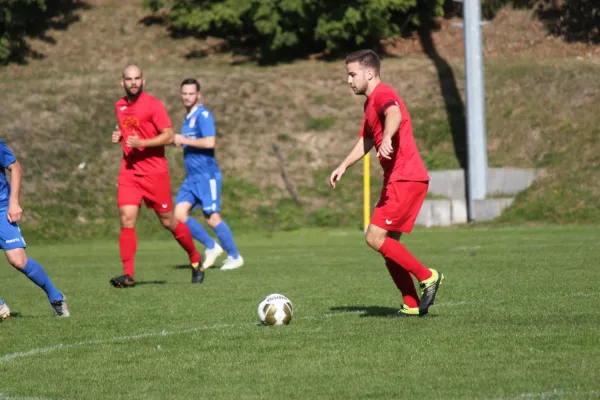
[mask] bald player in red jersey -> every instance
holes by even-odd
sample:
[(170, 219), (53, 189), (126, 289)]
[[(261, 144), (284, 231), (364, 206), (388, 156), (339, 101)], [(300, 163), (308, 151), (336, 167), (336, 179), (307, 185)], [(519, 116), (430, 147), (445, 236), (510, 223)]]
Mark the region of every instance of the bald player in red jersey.
[(134, 275), (134, 262), (137, 245), (135, 226), (142, 201), (155, 212), (162, 225), (173, 233), (175, 238), (188, 254), (192, 270), (192, 283), (202, 283), (204, 279), (204, 271), (200, 264), (200, 255), (196, 249), (189, 228), (175, 218), (174, 214), (168, 165), (165, 155), (164, 146), (173, 144), (174, 136), (170, 119), (164, 106), (159, 100), (143, 91), (145, 81), (141, 69), (134, 65), (129, 65), (123, 70), (121, 84), (127, 94), (116, 102), (115, 107), (118, 125), (112, 136), (112, 143), (122, 143), (123, 155), (118, 180), (117, 200), (120, 214), (121, 230), (119, 240), (120, 253), (123, 264), (124, 274), (109, 281), (114, 287), (121, 288), (135, 286)]
[[(366, 233), (366, 240), (369, 246), (383, 255), (390, 274), (403, 296), (404, 303), (397, 316), (422, 316), (427, 314), (430, 306), (433, 305), (438, 288), (444, 278), (442, 273), (424, 266), (398, 241), (402, 233), (410, 233), (413, 227), (428, 190), (429, 176), (418, 151), (413, 134), (410, 116), (402, 100), (391, 87), (381, 82), (380, 73), (380, 60), (376, 53), (370, 50), (360, 50), (349, 55), (346, 59), (348, 82), (355, 94), (367, 96), (364, 106), (364, 116), (358, 140), (348, 155), (330, 177), (330, 184), (334, 188), (348, 167), (356, 163), (375, 146), (384, 174), (380, 199), (376, 206)], [(419, 299), (411, 274), (419, 281), (422, 293)]]

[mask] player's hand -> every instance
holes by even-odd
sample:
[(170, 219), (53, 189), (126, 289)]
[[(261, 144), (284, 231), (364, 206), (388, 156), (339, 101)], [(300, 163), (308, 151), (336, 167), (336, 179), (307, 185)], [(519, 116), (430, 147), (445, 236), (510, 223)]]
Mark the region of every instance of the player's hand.
[(346, 171), (346, 167), (341, 165), (339, 167), (334, 170), (330, 176), (329, 181), (330, 185), (335, 189), (336, 187), (336, 182), (340, 180), (342, 176), (345, 172)]
[(129, 147), (134, 148), (143, 147), (142, 142), (144, 141), (138, 137), (137, 134), (133, 134), (133, 135), (128, 136), (126, 140), (126, 145)]
[(378, 150), (378, 155), (379, 155), (386, 159), (391, 159), (394, 150), (392, 145), (392, 141), (391, 137), (388, 137), (384, 136)]
[(180, 134), (175, 134), (174, 137), (174, 146), (181, 147), (184, 143), (184, 136)]
[(117, 144), (115, 143), (119, 143), (122, 139), (122, 134), (120, 130), (118, 124), (112, 134), (112, 143)]
[(14, 203), (10, 202), (9, 205), (7, 212), (7, 217), (10, 223), (15, 223), (19, 221), (21, 219), (23, 211), (19, 204), (18, 203)]

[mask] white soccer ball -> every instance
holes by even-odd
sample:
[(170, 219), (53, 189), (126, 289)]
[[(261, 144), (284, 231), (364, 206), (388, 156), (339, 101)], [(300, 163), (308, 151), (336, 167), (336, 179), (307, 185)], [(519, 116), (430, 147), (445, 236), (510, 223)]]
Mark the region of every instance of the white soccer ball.
[(10, 310), (8, 306), (9, 305), (3, 304), (1, 305), (0, 306), (0, 321), (10, 317)]
[(266, 325), (285, 325), (289, 324), (293, 316), (293, 307), (291, 301), (285, 296), (281, 294), (271, 294), (263, 299), (258, 306), (258, 315), (261, 322)]

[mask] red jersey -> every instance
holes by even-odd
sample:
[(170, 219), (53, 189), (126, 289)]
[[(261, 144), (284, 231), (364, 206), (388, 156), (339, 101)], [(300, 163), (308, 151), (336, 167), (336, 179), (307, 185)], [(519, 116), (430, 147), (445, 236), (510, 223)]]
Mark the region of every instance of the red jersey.
[(410, 116), (403, 102), (394, 89), (384, 83), (379, 83), (365, 101), (363, 122), (359, 136), (373, 140), (377, 150), (380, 146), (383, 138), (383, 131), (385, 120), (385, 111), (391, 106), (398, 106), (401, 112), (401, 121), (398, 134), (394, 135), (392, 139), (393, 152), (390, 160), (379, 156), (380, 163), (383, 169), (385, 183), (396, 181), (430, 181), (429, 176), (418, 151), (413, 134)]
[(121, 171), (130, 170), (137, 175), (147, 175), (168, 172), (168, 165), (165, 155), (164, 146), (144, 148), (131, 148), (126, 145), (127, 137), (135, 134), (142, 139), (155, 138), (163, 129), (173, 126), (162, 102), (149, 94), (144, 92), (133, 102), (129, 102), (125, 96), (115, 103), (115, 108), (119, 126), (123, 136), (122, 140), (123, 156), (121, 167)]

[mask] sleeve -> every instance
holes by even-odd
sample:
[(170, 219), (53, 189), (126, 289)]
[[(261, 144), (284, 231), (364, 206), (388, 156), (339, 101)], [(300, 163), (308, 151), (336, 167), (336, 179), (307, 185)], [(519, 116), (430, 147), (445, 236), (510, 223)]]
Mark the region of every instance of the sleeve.
[(6, 168), (16, 162), (16, 158), (10, 149), (6, 146), (4, 142), (0, 140), (0, 160), (2, 163), (2, 168)]
[(389, 107), (394, 106), (398, 106), (401, 110), (399, 98), (394, 92), (385, 90), (387, 91), (378, 92), (375, 97), (374, 102), (375, 108), (377, 111), (378, 115), (383, 116)]
[(155, 127), (158, 131), (162, 131), (163, 129), (168, 128), (172, 126), (172, 124), (165, 107), (160, 101), (156, 101), (154, 108), (154, 111), (152, 115), (152, 121)]
[(198, 113), (197, 122), (197, 129), (201, 137), (212, 137), (216, 136), (216, 130), (215, 125), (214, 118), (211, 112), (207, 110), (203, 110), (202, 112)]

